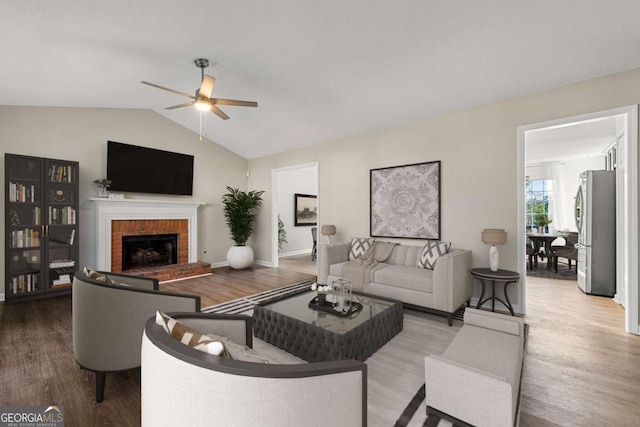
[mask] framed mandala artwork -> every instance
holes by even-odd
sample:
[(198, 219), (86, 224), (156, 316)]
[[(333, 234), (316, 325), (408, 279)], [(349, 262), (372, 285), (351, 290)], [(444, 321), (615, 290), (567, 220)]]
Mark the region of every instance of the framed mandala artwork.
[(370, 169), (370, 236), (377, 237), (412, 238), (419, 239), (440, 240), (440, 161), (374, 169)]

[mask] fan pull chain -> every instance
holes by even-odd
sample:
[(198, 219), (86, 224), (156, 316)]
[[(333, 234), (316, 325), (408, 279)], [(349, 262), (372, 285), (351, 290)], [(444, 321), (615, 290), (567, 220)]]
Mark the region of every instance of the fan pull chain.
[(202, 138), (203, 120), (203, 114), (201, 111), (199, 114), (200, 117), (199, 118), (200, 129), (199, 134), (199, 139), (201, 142), (203, 138)]

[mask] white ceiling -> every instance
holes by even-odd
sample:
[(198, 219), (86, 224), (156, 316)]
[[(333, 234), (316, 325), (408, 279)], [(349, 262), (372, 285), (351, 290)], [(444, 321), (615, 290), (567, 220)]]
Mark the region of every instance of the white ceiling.
[(616, 116), (605, 118), (575, 123), (568, 125), (533, 130), (525, 132), (525, 157), (527, 165), (532, 165), (550, 162), (598, 156), (604, 156), (605, 151), (613, 144), (617, 137), (617, 123)]
[(222, 107), (232, 118), (226, 122), (207, 112), (203, 132), (210, 139), (249, 159), (386, 127), (630, 69), (640, 67), (640, 2), (636, 0), (487, 0), (481, 1), (391, 0), (270, 0), (266, 1), (174, 0), (123, 0), (101, 1), (54, 0), (0, 0), (0, 105), (149, 108), (198, 133), (200, 115), (192, 108), (169, 111), (163, 108), (186, 101), (183, 97), (139, 84), (142, 79), (192, 94), (199, 85), (200, 75), (192, 60), (199, 57), (208, 58), (213, 65), (206, 71), (217, 79), (213, 96), (258, 101), (259, 108)]

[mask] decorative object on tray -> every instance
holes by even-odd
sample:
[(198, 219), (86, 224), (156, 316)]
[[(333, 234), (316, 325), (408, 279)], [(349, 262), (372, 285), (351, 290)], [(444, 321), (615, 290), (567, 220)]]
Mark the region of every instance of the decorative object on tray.
[(326, 301), (322, 303), (318, 300), (318, 296), (317, 296), (310, 300), (308, 305), (311, 309), (328, 313), (336, 316), (343, 317), (349, 317), (357, 313), (363, 309), (363, 305), (361, 303), (353, 301), (348, 305), (346, 311), (338, 308), (338, 303), (331, 303)]
[(295, 226), (313, 226), (317, 225), (317, 195), (296, 194), (294, 194), (295, 202), (294, 216), (295, 220)]
[(491, 244), (490, 253), (489, 252), (490, 267), (491, 271), (495, 272), (498, 271), (499, 261), (499, 254), (496, 245), (504, 245), (507, 241), (507, 234), (505, 230), (501, 229), (483, 229), (481, 236), (481, 241), (486, 244)]
[(103, 198), (108, 198), (108, 189), (112, 183), (111, 180), (105, 178), (101, 178), (93, 181), (94, 184), (97, 188), (97, 192), (96, 197)]
[[(318, 284), (314, 282), (311, 286), (311, 290), (313, 291), (317, 291), (318, 292), (316, 298), (317, 303), (321, 305), (324, 305), (327, 299), (327, 293), (331, 291), (331, 286), (327, 285), (318, 285)], [(330, 297), (330, 303), (331, 303), (335, 302), (332, 297), (331, 299)], [(330, 296), (333, 297), (333, 295)]]
[(372, 237), (390, 237), (428, 239), (440, 240), (440, 161), (374, 169), (370, 169), (370, 233)]
[(334, 293), (337, 297), (337, 308), (339, 311), (346, 312), (350, 311), (350, 307), (353, 301), (352, 296), (352, 281), (345, 279), (335, 279), (332, 284), (332, 288)]

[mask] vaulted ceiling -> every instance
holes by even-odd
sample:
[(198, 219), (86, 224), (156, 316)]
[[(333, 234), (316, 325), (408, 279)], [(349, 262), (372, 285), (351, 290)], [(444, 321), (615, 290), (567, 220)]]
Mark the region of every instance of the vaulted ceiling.
[[(309, 0), (221, 1), (119, 0), (105, 1), (49, 0), (0, 0), (0, 105), (148, 108), (196, 132), (202, 131), (207, 138), (249, 159), (388, 127), (638, 67), (640, 67), (640, 3), (636, 0), (540, 0), (533, 2), (521, 0), (415, 0), (399, 1), (379, 0), (319, 1)], [(213, 96), (259, 102), (259, 108), (221, 107), (232, 119), (224, 121), (209, 112), (201, 115), (192, 107), (168, 111), (164, 107), (185, 102), (185, 98), (140, 84), (144, 80), (192, 94), (200, 85), (200, 73), (192, 60), (207, 57), (212, 65), (206, 72), (217, 79)]]

